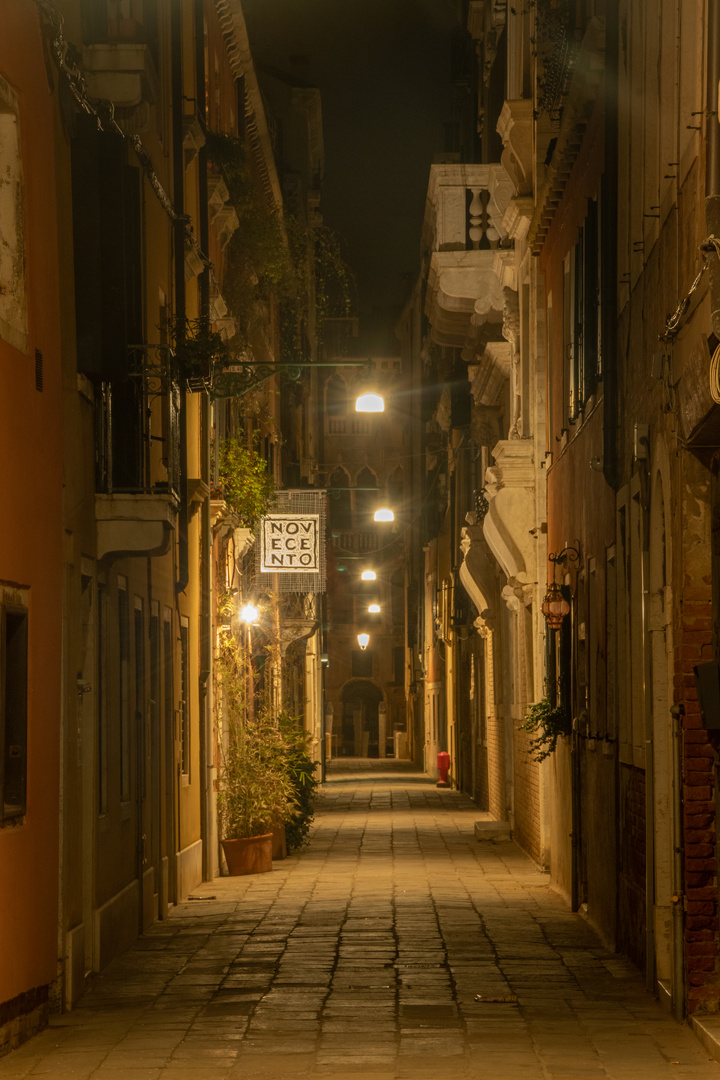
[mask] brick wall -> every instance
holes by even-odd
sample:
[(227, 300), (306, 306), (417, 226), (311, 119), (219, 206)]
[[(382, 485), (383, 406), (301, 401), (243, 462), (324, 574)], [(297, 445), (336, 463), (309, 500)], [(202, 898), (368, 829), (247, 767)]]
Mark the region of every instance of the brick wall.
[(718, 908), (715, 787), (714, 776), (715, 750), (702, 723), (693, 670), (694, 665), (712, 659), (712, 615), (709, 587), (685, 587), (681, 612), (680, 645), (676, 649), (674, 681), (676, 702), (684, 705), (683, 730), (683, 818), (684, 842), (685, 922), (684, 940), (688, 1012), (717, 1012), (720, 1005), (720, 974), (718, 970)]
[(516, 730), (514, 734), (514, 806), (515, 810), (514, 831), (514, 838), (538, 864), (541, 860), (540, 835), (539, 831), (540, 813), (539, 782), (539, 765), (530, 756), (530, 744), (532, 736), (528, 733)]

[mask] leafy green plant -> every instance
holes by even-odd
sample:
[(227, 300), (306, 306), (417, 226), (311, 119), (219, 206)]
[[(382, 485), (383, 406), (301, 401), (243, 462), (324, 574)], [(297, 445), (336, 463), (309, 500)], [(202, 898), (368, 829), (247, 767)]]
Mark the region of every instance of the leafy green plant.
[(310, 826), (314, 818), (314, 800), (318, 781), (315, 775), (317, 763), (312, 761), (309, 755), (310, 736), (303, 730), (298, 719), (285, 712), (278, 714), (278, 722), (286, 742), (286, 761), (294, 798), (294, 807), (285, 823), (287, 845), (289, 852), (298, 849), (307, 842)]
[(219, 482), (222, 496), (232, 511), (237, 514), (243, 527), (251, 527), (266, 513), (270, 499), (274, 491), (274, 481), (267, 471), (267, 463), (256, 447), (248, 448), (235, 439), (226, 439), (220, 445), (218, 455)]
[(570, 735), (571, 728), (566, 709), (560, 705), (552, 706), (549, 699), (545, 698), (530, 706), (527, 712), (523, 723), (518, 728), (534, 736), (530, 742), (530, 756), (539, 763), (555, 751), (559, 737)]
[(215, 667), (221, 739), (217, 800), (220, 835), (224, 840), (262, 835), (291, 817), (296, 808), (293, 785), (288, 767), (287, 740), (282, 728), (266, 708), (252, 716), (247, 707), (248, 654), (231, 634), (226, 633), (222, 639)]

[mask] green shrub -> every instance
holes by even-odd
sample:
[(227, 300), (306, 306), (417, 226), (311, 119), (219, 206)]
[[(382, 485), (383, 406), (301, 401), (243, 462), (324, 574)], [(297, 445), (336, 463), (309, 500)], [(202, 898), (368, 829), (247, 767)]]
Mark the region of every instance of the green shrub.
[(566, 709), (560, 705), (552, 706), (546, 697), (540, 701), (530, 706), (523, 723), (518, 728), (535, 736), (530, 743), (530, 754), (533, 759), (540, 762), (554, 752), (559, 738), (570, 734), (571, 728)]

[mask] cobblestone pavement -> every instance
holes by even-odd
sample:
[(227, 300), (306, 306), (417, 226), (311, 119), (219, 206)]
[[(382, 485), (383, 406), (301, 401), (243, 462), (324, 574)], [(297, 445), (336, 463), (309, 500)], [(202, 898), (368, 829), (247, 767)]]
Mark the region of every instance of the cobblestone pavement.
[(363, 776), (342, 772), (325, 786), (312, 843), (299, 855), (274, 865), (273, 873), (206, 884), (94, 981), (81, 1006), (0, 1062), (0, 1080), (41, 1077), (51, 1080), (290, 1080), (355, 1076), (375, 1080), (443, 1080), (446, 1076), (500, 1080), (720, 1080), (720, 1069), (685, 1026), (676, 1025), (646, 993), (633, 968), (603, 948), (581, 917), (569, 913), (534, 865), (512, 843), (476, 842), (472, 831), (479, 811), (461, 794), (439, 790), (418, 774), (374, 771)]

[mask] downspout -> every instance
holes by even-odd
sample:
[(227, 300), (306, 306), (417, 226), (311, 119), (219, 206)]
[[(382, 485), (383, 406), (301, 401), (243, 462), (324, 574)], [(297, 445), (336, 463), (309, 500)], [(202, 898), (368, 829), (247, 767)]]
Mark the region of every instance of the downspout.
[(618, 482), (617, 447), (618, 418), (617, 355), (617, 195), (618, 176), (617, 155), (618, 131), (618, 63), (619, 29), (618, 4), (610, 3), (606, 7), (605, 104), (604, 137), (604, 169), (601, 181), (601, 281), (603, 285), (603, 302), (601, 310), (603, 398), (603, 471), (607, 484), (615, 491)]
[(684, 925), (683, 867), (682, 786), (682, 718), (685, 707), (681, 704), (676, 704), (671, 709), (673, 732), (673, 867), (673, 968), (672, 1005), (674, 1018), (679, 1022), (683, 1022), (685, 1015)]
[[(213, 722), (212, 647), (212, 588), (211, 584), (212, 542), (210, 504), (210, 453), (212, 420), (209, 393), (203, 390), (200, 403), (201, 419), (200, 472), (206, 491), (200, 510), (200, 673), (199, 678), (200, 730), (199, 737), (202, 863), (202, 879), (211, 882), (215, 865), (213, 835), (212, 771), (214, 762), (212, 740)], [(203, 131), (206, 127), (204, 23), (203, 0), (195, 0), (194, 9), (196, 90), (196, 112)], [(198, 152), (199, 243), (203, 252), (209, 252), (207, 149), (203, 143)], [(200, 300), (200, 318), (210, 320), (210, 285), (209, 270), (206, 266), (199, 278)]]
[[(184, 209), (183, 117), (182, 113), (183, 93), (182, 64), (182, 13), (180, 3), (176, 2), (171, 5), (171, 62), (173, 199), (178, 214), (173, 223), (175, 294), (175, 334), (176, 346), (180, 352), (184, 343), (186, 312), (185, 263), (184, 255), (186, 218)], [(178, 563), (175, 590), (178, 594), (184, 592), (189, 580), (188, 565), (188, 509), (187, 486), (187, 416), (186, 391), (181, 388), (179, 416), (180, 504), (178, 512)]]
[(656, 971), (655, 910), (655, 808), (654, 743), (652, 697), (651, 643), (648, 622), (649, 589), (649, 568), (648, 529), (644, 528), (643, 549), (641, 555), (641, 574), (644, 705), (645, 748), (645, 890), (646, 942), (645, 975), (646, 989), (651, 993), (655, 993)]
[[(706, 66), (707, 72), (705, 134), (706, 138), (706, 178), (705, 201), (707, 234), (720, 239), (720, 124), (718, 118), (718, 85), (720, 81), (720, 0), (707, 0), (708, 7), (707, 46)], [(716, 337), (720, 338), (720, 258), (715, 253), (709, 259), (709, 271), (712, 329)]]

